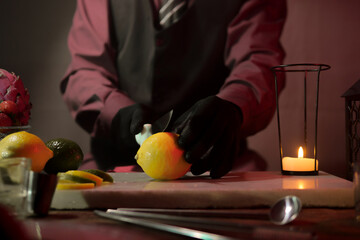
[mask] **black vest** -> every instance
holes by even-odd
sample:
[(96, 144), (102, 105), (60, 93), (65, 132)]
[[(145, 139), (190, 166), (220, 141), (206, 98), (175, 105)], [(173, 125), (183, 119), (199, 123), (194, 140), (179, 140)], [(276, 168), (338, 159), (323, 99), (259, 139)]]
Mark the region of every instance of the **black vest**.
[[(217, 93), (231, 70), (224, 65), (225, 48), (227, 37), (227, 27), (245, 1), (241, 0), (196, 0), (179, 21), (165, 29), (161, 29), (154, 20), (152, 5), (149, 0), (110, 0), (110, 21), (113, 35), (111, 36), (114, 45), (117, 50), (116, 57), (116, 67), (118, 72), (119, 88), (130, 96), (134, 101), (148, 105), (158, 111), (167, 111), (174, 109), (174, 119), (200, 99)], [(107, 139), (91, 138), (91, 145), (92, 154), (100, 169), (107, 170), (120, 165), (135, 164), (134, 157), (138, 146), (122, 149)]]
[(151, 106), (160, 111), (166, 111), (172, 109), (185, 110), (199, 100), (207, 96), (217, 94), (230, 70), (224, 64), (225, 46), (227, 38), (227, 27), (238, 12), (244, 1), (240, 0), (196, 0), (179, 21), (165, 29), (160, 29), (154, 19), (152, 6), (149, 0), (110, 0), (111, 20), (114, 33), (113, 37), (117, 52), (116, 60), (120, 89), (124, 91), (135, 101)]

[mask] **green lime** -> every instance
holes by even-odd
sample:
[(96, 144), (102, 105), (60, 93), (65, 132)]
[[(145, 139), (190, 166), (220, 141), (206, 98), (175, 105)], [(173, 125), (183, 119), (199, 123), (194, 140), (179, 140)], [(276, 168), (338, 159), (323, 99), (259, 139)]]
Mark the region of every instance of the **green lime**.
[(62, 138), (57, 138), (55, 139), (49, 140), (46, 144), (47, 147), (52, 150), (54, 154), (53, 158), (49, 159), (44, 168), (44, 171), (50, 174), (55, 173), (61, 172), (65, 172), (69, 170), (77, 170), (79, 167), (83, 159), (83, 153), (81, 147), (75, 142), (71, 140)]
[(84, 170), (81, 170), (92, 174), (93, 174), (103, 179), (103, 181), (108, 182), (114, 183), (113, 182), (114, 180), (113, 179), (109, 174), (101, 170), (97, 169), (88, 169)]

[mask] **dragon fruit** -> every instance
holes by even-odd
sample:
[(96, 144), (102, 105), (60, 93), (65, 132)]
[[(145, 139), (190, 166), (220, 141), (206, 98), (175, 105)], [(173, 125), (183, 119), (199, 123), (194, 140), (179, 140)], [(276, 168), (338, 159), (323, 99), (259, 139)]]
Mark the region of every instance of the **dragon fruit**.
[(22, 81), (20, 77), (3, 69), (0, 69), (0, 126), (9, 126), (10, 123), (6, 116), (11, 119), (11, 126), (24, 126), (28, 124), (30, 117), (30, 111), (32, 107), (30, 100), (30, 96), (28, 90), (24, 86)]

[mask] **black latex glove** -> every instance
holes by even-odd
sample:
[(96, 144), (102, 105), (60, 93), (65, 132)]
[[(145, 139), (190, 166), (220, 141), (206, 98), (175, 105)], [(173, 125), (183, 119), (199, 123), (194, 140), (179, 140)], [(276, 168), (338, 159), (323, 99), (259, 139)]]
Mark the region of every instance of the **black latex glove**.
[(219, 178), (228, 173), (231, 169), (234, 161), (237, 157), (239, 152), (242, 139), (238, 136), (242, 122), (242, 114), (240, 109), (234, 104), (228, 101), (219, 98), (215, 96), (211, 96), (199, 101), (181, 116), (174, 124), (176, 133), (180, 134), (178, 141), (179, 146), (185, 150), (185, 160), (192, 164), (191, 171), (194, 175), (199, 175), (209, 170), (211, 178)]
[(164, 114), (162, 112), (158, 112), (150, 108), (140, 104), (136, 104), (129, 106), (119, 110), (115, 116), (112, 122), (112, 126), (111, 126), (113, 137), (120, 143), (133, 140), (135, 135), (141, 132), (144, 124), (149, 123), (151, 124)]
[(110, 169), (121, 164), (121, 165), (132, 164), (135, 162), (134, 157), (139, 148), (139, 146), (135, 139), (135, 135), (141, 131), (144, 124), (153, 122), (157, 120), (161, 114), (149, 108), (139, 104), (134, 104), (127, 107), (120, 109), (112, 120), (111, 129), (111, 138), (109, 142), (107, 138), (103, 139), (99, 137), (92, 139), (92, 145), (97, 146), (92, 148), (92, 152), (95, 157), (102, 160), (102, 162), (97, 164), (104, 169)]
[(134, 135), (135, 135), (141, 132), (143, 128), (143, 125), (148, 123), (151, 124), (155, 121), (160, 117), (161, 117), (162, 113), (157, 112), (154, 110), (148, 107), (138, 104), (136, 104), (136, 108), (133, 113), (130, 126), (130, 132)]
[(166, 117), (168, 117), (169, 111), (157, 111), (153, 109), (147, 108), (149, 107), (139, 106), (134, 112), (132, 116), (132, 118), (130, 126), (130, 132), (135, 135), (141, 132), (144, 124), (152, 124), (151, 130), (153, 134), (158, 133), (156, 132), (164, 131), (164, 121), (156, 121), (158, 120), (166, 114), (167, 114)]

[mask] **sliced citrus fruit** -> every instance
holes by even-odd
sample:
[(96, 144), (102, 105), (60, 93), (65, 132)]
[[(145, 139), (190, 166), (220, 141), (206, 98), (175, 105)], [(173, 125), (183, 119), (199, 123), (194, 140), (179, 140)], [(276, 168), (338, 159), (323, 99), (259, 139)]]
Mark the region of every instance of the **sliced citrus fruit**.
[(65, 173), (60, 173), (58, 174), (59, 178), (59, 183), (91, 183), (96, 184), (96, 182), (88, 178), (86, 178), (79, 176), (69, 174)]
[(60, 183), (60, 181), (57, 185), (56, 189), (59, 190), (65, 190), (82, 189), (91, 189), (95, 187), (95, 184), (93, 183)]
[(94, 174), (87, 172), (79, 170), (69, 170), (71, 171), (67, 171), (65, 174), (71, 175), (75, 177), (75, 176), (91, 180), (94, 182), (96, 186), (100, 186), (102, 184), (103, 180), (102, 178), (97, 176)]
[(102, 187), (104, 185), (108, 185), (113, 184), (113, 182), (103, 181), (102, 183)]
[(82, 171), (88, 172), (97, 176), (103, 179), (104, 182), (109, 182), (113, 183), (114, 181), (112, 177), (107, 173), (101, 170), (97, 169), (88, 169), (84, 170), (82, 170)]
[(77, 183), (74, 181), (60, 178), (58, 181), (58, 183)]

